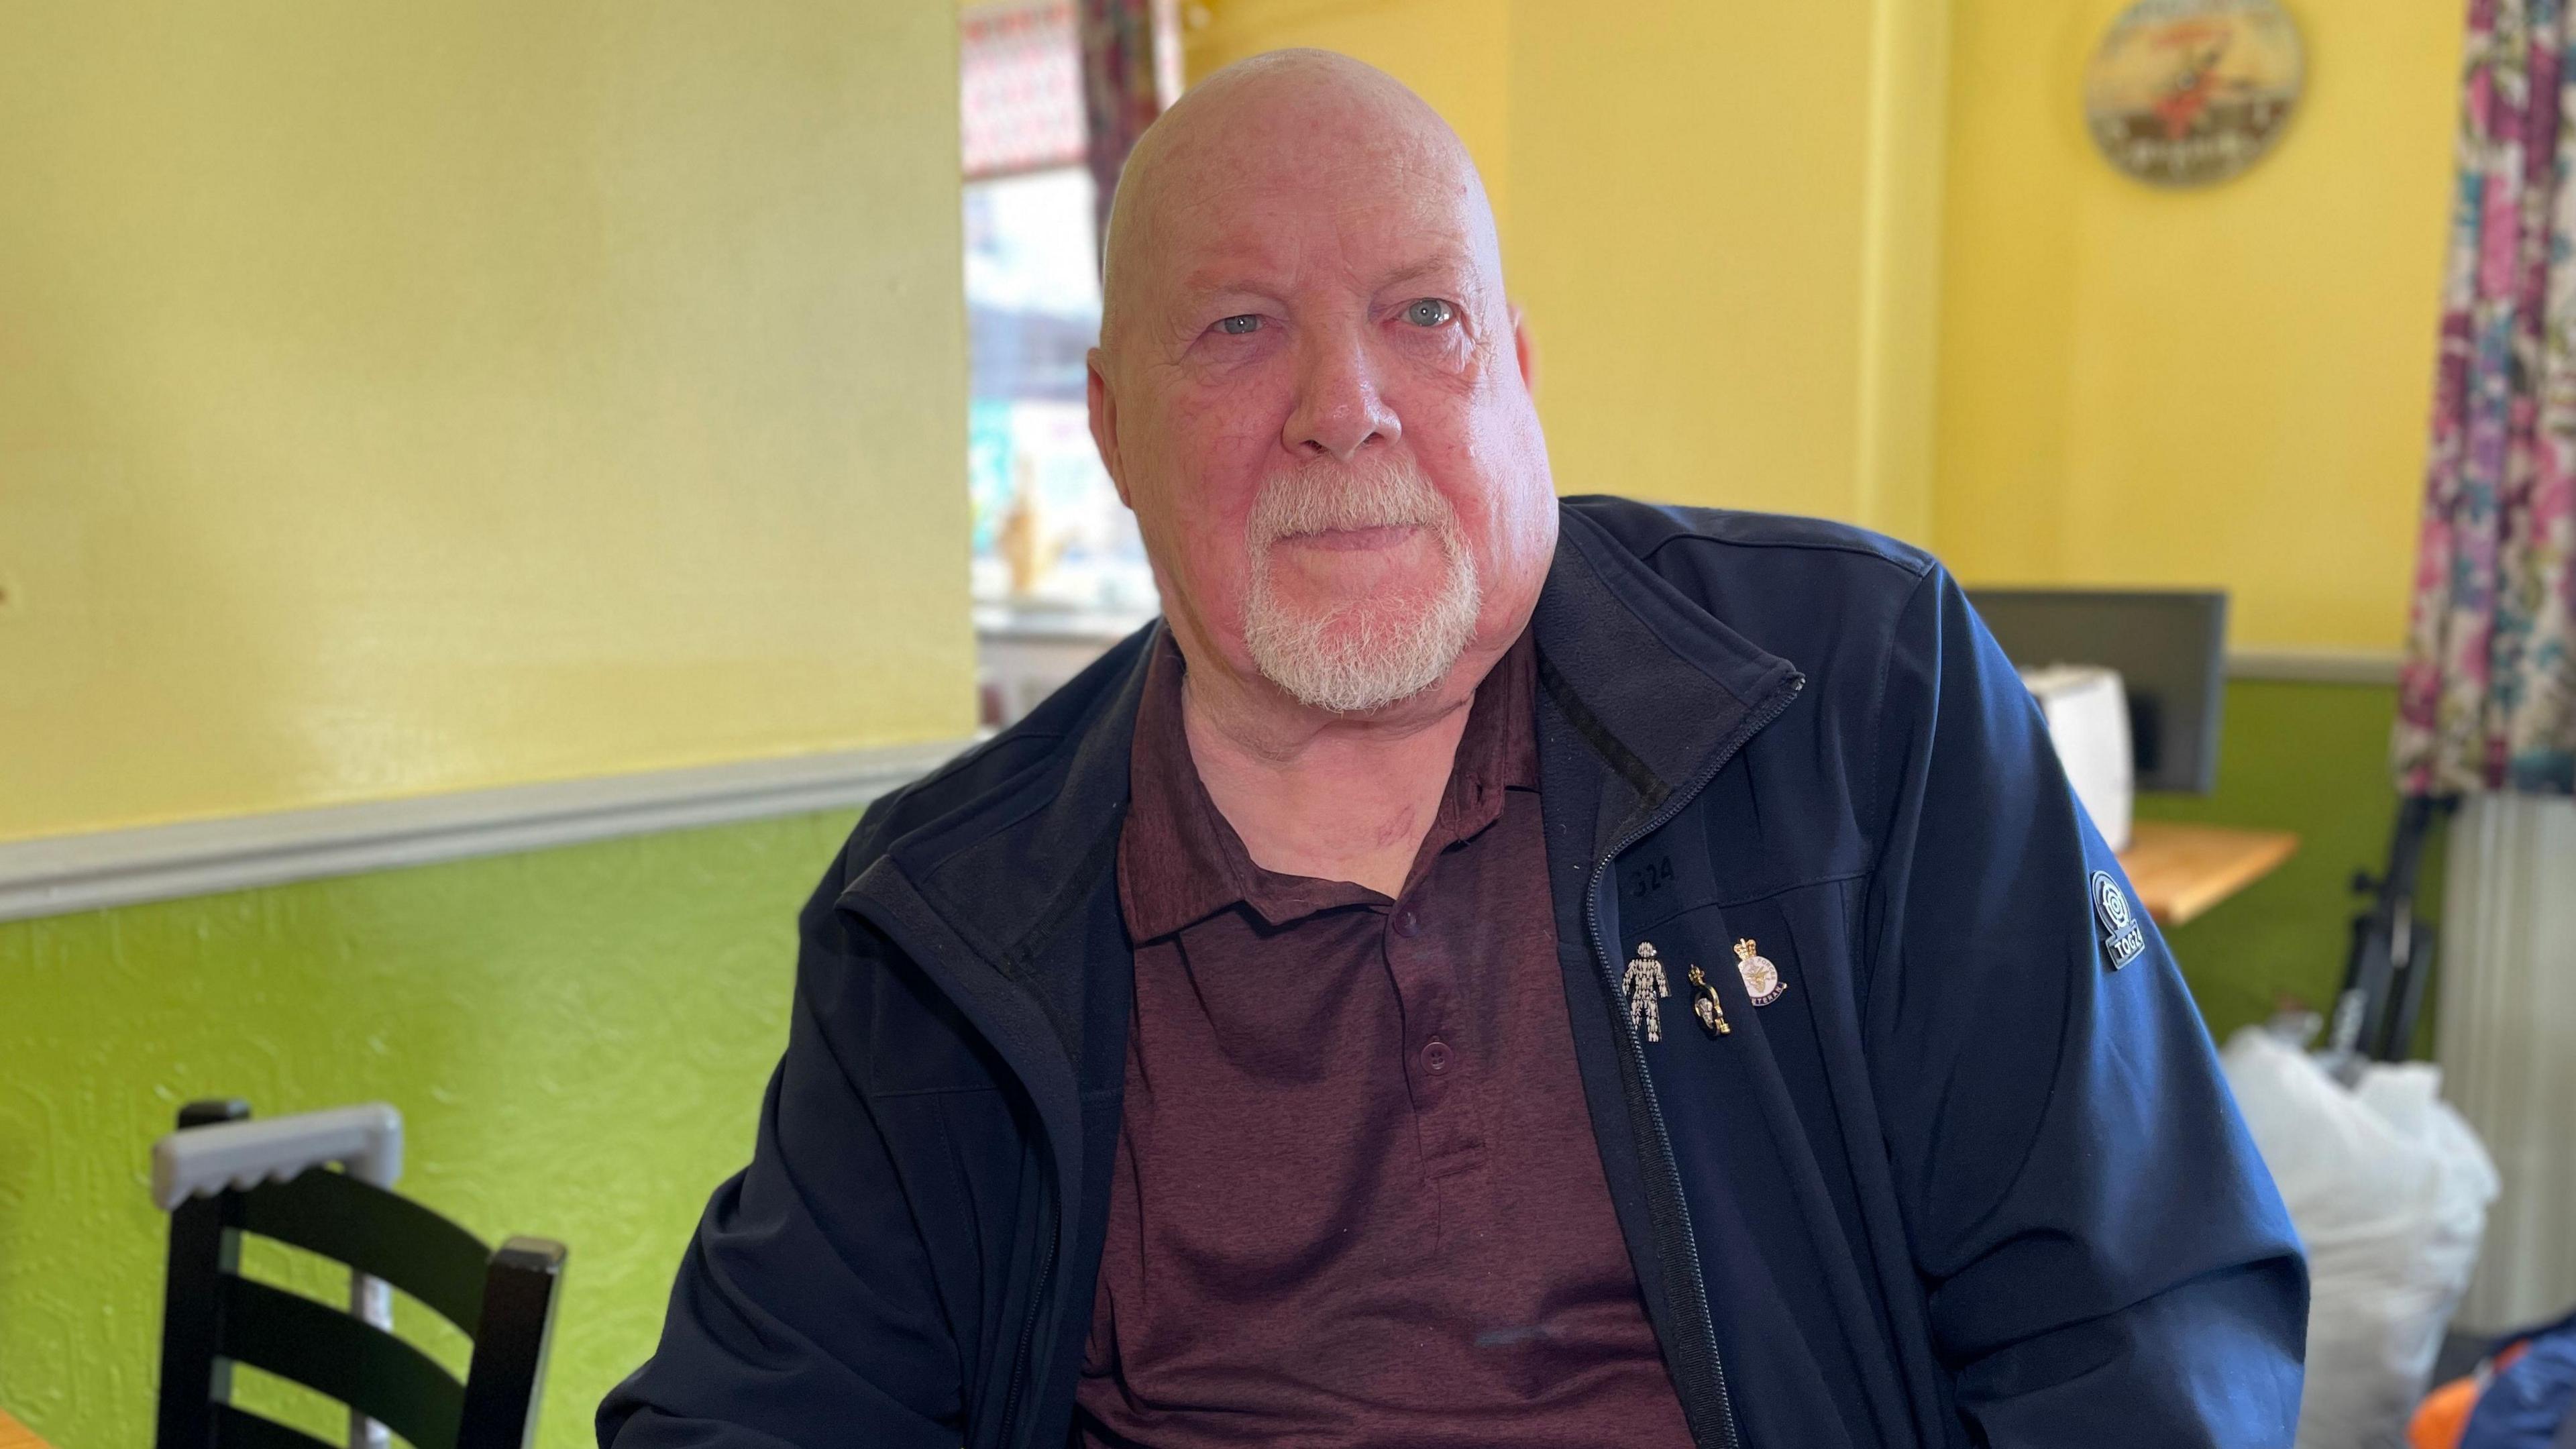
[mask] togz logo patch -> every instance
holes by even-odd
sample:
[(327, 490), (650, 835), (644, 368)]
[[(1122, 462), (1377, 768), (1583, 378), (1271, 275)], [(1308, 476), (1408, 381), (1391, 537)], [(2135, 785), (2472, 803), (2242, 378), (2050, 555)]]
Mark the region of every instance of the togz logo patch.
[(2111, 968), (2116, 971), (2135, 960), (2145, 949), (2144, 929), (2126, 893), (2107, 872), (2096, 871), (2091, 879), (2094, 912), (2102, 932), (2104, 947), (2109, 956)]

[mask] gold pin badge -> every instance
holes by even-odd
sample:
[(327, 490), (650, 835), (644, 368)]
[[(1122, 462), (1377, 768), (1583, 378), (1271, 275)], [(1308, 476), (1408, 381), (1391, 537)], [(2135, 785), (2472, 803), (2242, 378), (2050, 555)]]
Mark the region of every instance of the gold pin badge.
[(1708, 982), (1700, 968), (1694, 964), (1689, 971), (1689, 978), (1693, 985), (1693, 1012), (1702, 1025), (1712, 1037), (1731, 1033), (1731, 1027), (1724, 1015), (1722, 1004), (1712, 984)]
[(1734, 949), (1739, 961), (1739, 969), (1752, 1005), (1758, 1007), (1768, 1005), (1785, 993), (1786, 984), (1773, 962), (1758, 954), (1757, 943), (1751, 938), (1737, 940)]
[(1660, 1041), (1659, 999), (1669, 995), (1665, 971), (1652, 942), (1640, 942), (1636, 958), (1628, 962), (1622, 983), (1631, 1030), (1641, 1031), (1647, 1043)]

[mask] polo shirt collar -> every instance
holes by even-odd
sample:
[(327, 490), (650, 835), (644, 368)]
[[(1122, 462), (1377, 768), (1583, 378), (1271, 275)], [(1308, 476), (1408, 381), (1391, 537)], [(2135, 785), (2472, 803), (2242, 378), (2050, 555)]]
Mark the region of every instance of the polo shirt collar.
[[(1119, 842), (1118, 881), (1121, 909), (1134, 941), (1163, 937), (1241, 903), (1275, 928), (1327, 909), (1387, 906), (1387, 897), (1354, 883), (1273, 872), (1257, 864), (1207, 792), (1191, 758), (1181, 707), (1186, 665), (1168, 629), (1154, 641), (1138, 706), (1131, 763), (1131, 806)], [(1474, 836), (1500, 818), (1507, 789), (1537, 789), (1538, 770), (1534, 731), (1534, 651), (1526, 632), (1479, 684), (1446, 788), (1407, 881), (1408, 890), (1442, 850)]]

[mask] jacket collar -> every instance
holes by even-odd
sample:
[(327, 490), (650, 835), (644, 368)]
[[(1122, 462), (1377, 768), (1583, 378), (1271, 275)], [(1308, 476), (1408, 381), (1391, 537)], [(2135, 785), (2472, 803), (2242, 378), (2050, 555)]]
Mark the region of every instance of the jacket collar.
[(1748, 718), (1798, 676), (1794, 666), (1743, 637), (1669, 583), (1643, 559), (1580, 510), (1563, 509), (1557, 554), (1536, 611), (1541, 691), (1606, 772), (1596, 844), (1659, 807), (1672, 793), (1693, 783)]

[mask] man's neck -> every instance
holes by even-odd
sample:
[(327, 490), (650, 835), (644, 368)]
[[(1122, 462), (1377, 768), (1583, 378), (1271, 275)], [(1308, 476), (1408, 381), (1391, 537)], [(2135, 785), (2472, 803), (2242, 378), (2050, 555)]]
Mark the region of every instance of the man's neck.
[(1231, 688), (1195, 671), (1184, 678), (1183, 719), (1193, 763), (1215, 806), (1235, 830), (1255, 864), (1274, 872), (1356, 883), (1390, 897), (1398, 896), (1438, 810), (1472, 706), (1476, 684), (1494, 661), (1480, 654), (1464, 661), (1424, 699), (1387, 718), (1338, 719), (1262, 697), (1258, 689)]

